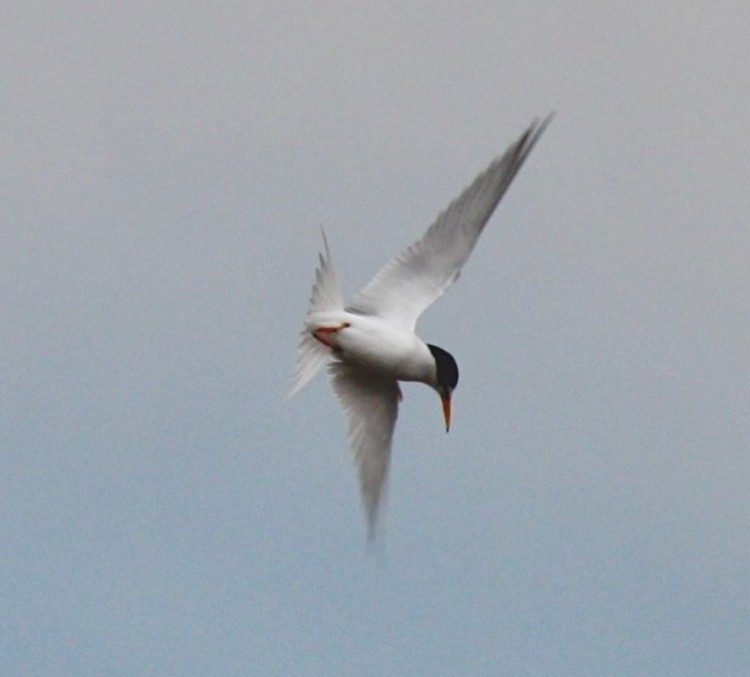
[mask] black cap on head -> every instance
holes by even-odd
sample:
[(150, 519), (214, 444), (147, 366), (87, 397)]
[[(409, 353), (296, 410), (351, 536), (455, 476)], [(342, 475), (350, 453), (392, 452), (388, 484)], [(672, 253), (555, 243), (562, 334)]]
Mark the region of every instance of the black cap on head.
[(459, 372), (457, 364), (452, 355), (443, 349), (434, 345), (428, 344), (428, 348), (432, 354), (436, 364), (437, 380), (437, 384), (439, 388), (446, 389), (450, 391), (456, 387), (459, 379)]

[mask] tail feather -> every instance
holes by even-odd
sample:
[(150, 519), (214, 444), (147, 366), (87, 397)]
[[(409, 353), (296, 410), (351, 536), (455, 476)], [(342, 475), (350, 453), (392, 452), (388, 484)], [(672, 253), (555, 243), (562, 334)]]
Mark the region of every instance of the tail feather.
[(305, 386), (328, 361), (329, 357), (329, 351), (311, 336), (307, 330), (303, 330), (297, 352), (296, 358), (295, 373), (291, 390), (287, 395), (287, 399), (291, 398)]
[[(343, 301), (325, 233), (321, 227), (324, 246), (324, 252), (319, 254), (319, 261), (312, 290), (307, 317), (314, 313), (339, 310), (343, 310)], [(315, 375), (328, 360), (330, 356), (329, 350), (312, 337), (306, 329), (302, 333), (296, 357), (296, 365), (292, 388), (288, 396), (289, 399), (302, 389)]]
[(319, 263), (316, 273), (315, 282), (312, 289), (308, 314), (324, 311), (339, 310), (343, 308), (343, 301), (326, 236), (324, 230), (320, 227), (324, 245), (324, 252), (319, 253)]

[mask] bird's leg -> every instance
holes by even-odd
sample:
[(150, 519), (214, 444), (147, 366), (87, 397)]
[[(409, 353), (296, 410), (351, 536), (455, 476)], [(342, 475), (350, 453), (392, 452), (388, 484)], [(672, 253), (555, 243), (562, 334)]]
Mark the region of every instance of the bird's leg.
[(337, 346), (335, 342), (335, 333), (352, 325), (348, 322), (342, 322), (334, 325), (330, 325), (319, 327), (312, 331), (311, 333), (314, 338), (327, 347), (336, 350)]

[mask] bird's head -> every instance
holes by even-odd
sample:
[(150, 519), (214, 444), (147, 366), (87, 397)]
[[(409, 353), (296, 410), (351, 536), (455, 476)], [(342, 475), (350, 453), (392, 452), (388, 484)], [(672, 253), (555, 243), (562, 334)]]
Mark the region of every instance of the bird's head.
[(427, 344), (435, 362), (436, 372), (436, 378), (433, 387), (438, 393), (441, 399), (443, 408), (443, 412), (446, 425), (446, 432), (449, 431), (451, 415), (451, 399), (452, 393), (457, 385), (459, 378), (459, 372), (457, 364), (452, 355), (443, 349), (434, 345)]

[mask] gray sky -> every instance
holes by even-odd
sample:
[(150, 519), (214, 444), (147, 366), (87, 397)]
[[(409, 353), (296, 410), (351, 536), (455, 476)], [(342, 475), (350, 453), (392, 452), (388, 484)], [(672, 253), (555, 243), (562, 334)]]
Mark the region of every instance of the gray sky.
[[(420, 3), (98, 2), (80, 2), (14, 3), (0, 25), (0, 261), (2, 490), (0, 494), (0, 672), (4, 675), (646, 675), (741, 675), (750, 671), (750, 380), (750, 234), (749, 13), (740, 1), (592, 3)], [(424, 386), (407, 386), (395, 442), (384, 557), (366, 557), (362, 514), (342, 414), (322, 376), (289, 403), (284, 401), (324, 223), (345, 288), (352, 293), (394, 252), (414, 240), (452, 198), (538, 115), (557, 114), (489, 225), (459, 284), (422, 318), (420, 334), (454, 353), (462, 369), (450, 436), (444, 433), (438, 399)]]

